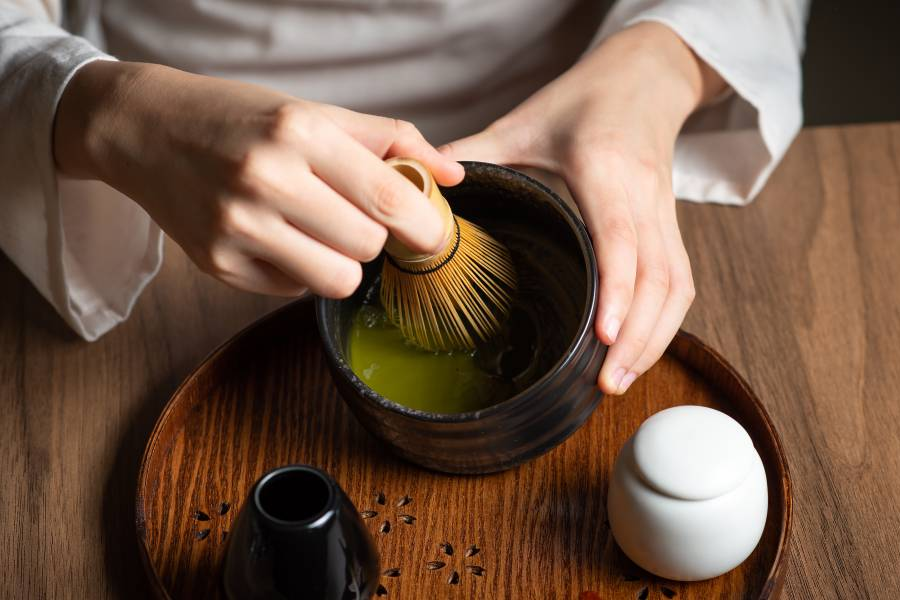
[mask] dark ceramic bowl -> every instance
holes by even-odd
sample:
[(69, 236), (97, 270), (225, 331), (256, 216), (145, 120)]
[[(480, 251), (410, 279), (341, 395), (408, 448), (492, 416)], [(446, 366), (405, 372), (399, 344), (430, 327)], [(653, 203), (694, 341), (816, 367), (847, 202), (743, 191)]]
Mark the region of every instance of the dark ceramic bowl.
[(478, 411), (452, 414), (431, 413), (404, 407), (376, 393), (353, 373), (346, 355), (348, 335), (355, 312), (377, 286), (382, 260), (365, 264), (363, 282), (356, 294), (342, 301), (317, 298), (317, 321), (334, 380), (341, 394), (362, 424), (403, 458), (428, 468), (451, 473), (485, 473), (503, 470), (547, 452), (565, 440), (583, 424), (602, 398), (595, 383), (607, 348), (594, 335), (598, 287), (597, 269), (590, 239), (580, 219), (546, 186), (515, 170), (487, 163), (464, 162), (466, 177), (460, 185), (441, 189), (456, 214), (482, 226), (510, 249), (520, 283), (504, 336), (526, 340), (517, 344), (519, 356), (498, 356), (499, 367), (512, 370), (518, 390), (509, 399)]
[(250, 491), (229, 539), (223, 576), (226, 595), (230, 600), (272, 600), (276, 599), (361, 600), (371, 598), (379, 579), (379, 560), (370, 536), (361, 521), (357, 510), (334, 480), (321, 470), (305, 465), (291, 465), (272, 470), (263, 476)]

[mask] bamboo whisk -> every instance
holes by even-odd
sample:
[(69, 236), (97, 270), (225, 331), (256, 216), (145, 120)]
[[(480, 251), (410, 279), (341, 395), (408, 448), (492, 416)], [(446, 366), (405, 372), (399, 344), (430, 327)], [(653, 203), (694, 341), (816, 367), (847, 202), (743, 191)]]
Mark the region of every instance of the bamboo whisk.
[(421, 347), (432, 350), (474, 349), (478, 340), (486, 340), (496, 333), (509, 311), (512, 294), (516, 286), (516, 277), (508, 250), (478, 226), (453, 214), (426, 167), (415, 159), (395, 158), (386, 162), (417, 186), (439, 211), (446, 225), (447, 245), (437, 256), (413, 252), (392, 236), (388, 238), (380, 288), (381, 301), (389, 317), (407, 339)]

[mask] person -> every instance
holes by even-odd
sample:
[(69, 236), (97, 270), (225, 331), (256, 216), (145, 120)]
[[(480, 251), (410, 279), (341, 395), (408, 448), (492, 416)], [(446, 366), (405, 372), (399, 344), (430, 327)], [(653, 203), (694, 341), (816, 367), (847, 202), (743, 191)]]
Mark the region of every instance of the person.
[(416, 191), (382, 163), (383, 158), (402, 154), (423, 160), (444, 186), (461, 181), (463, 159), (536, 167), (558, 173), (570, 189), (594, 241), (601, 279), (596, 334), (611, 346), (598, 382), (607, 393), (622, 393), (660, 357), (680, 325), (695, 295), (691, 271), (676, 219), (675, 198), (742, 205), (756, 195), (801, 126), (800, 67), (807, 0), (621, 0), (609, 9), (597, 0), (227, 0), (86, 0), (61, 7), (56, 0), (0, 0), (0, 246), (81, 337), (92, 341), (126, 318), (138, 296), (160, 267), (163, 229), (202, 270), (240, 289), (293, 297), (308, 290), (329, 297), (347, 297), (361, 281), (361, 263), (377, 257), (389, 231), (413, 248), (432, 252), (440, 242), (440, 221)]

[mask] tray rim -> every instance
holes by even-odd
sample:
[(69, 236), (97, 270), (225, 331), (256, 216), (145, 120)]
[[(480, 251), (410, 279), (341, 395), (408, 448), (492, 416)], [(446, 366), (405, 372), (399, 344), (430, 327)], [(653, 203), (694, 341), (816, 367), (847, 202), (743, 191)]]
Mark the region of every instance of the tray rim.
[[(717, 351), (697, 336), (680, 328), (665, 352), (675, 352), (676, 357), (694, 368), (698, 368), (679, 347), (684, 345), (697, 347), (710, 358), (734, 380), (746, 396), (761, 419), (769, 438), (773, 442), (777, 460), (774, 464), (783, 489), (780, 495), (784, 506), (780, 521), (781, 530), (772, 564), (757, 600), (769, 600), (777, 595), (782, 589), (790, 551), (790, 538), (793, 516), (793, 486), (782, 442), (769, 414), (755, 392), (740, 373)], [(163, 431), (184, 389), (190, 385), (221, 355), (255, 329), (291, 310), (296, 310), (298, 304), (314, 304), (315, 295), (307, 294), (257, 318), (217, 346), (200, 361), (173, 391), (156, 420), (141, 457), (136, 483), (135, 496), (135, 524), (138, 547), (144, 569), (156, 597), (166, 600), (172, 600), (151, 560), (146, 540), (145, 496), (141, 493), (148, 473), (150, 460), (160, 445)]]

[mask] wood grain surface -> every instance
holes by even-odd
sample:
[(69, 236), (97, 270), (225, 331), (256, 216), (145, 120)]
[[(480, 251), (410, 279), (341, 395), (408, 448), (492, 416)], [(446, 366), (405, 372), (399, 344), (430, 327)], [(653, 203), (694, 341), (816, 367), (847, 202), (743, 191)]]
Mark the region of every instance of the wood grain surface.
[[(758, 199), (746, 209), (679, 203), (679, 215), (699, 294), (684, 325), (726, 356), (757, 392), (782, 436), (794, 484), (793, 546), (785, 584), (785, 597), (803, 599), (895, 598), (900, 591), (900, 270), (900, 123), (804, 130)], [(9, 261), (0, 257), (0, 444), (0, 598), (149, 598), (149, 586), (140, 562), (133, 525), (134, 494), (140, 454), (163, 405), (181, 380), (208, 352), (253, 319), (279, 303), (230, 290), (199, 273), (171, 244), (163, 271), (138, 302), (131, 319), (93, 345), (77, 340)]]
[[(489, 476), (449, 476), (417, 468), (395, 457), (364, 430), (341, 399), (331, 380), (315, 326), (312, 301), (294, 303), (244, 332), (200, 366), (176, 392), (151, 436), (139, 475), (136, 508), (139, 541), (156, 591), (162, 599), (223, 598), (220, 574), (230, 531), (253, 483), (271, 469), (287, 464), (310, 464), (328, 471), (360, 510), (378, 547), (382, 562), (381, 597), (397, 600), (472, 598), (579, 599), (594, 594), (607, 599), (678, 596), (679, 600), (774, 599), (780, 590), (789, 540), (790, 486), (776, 434), (756, 398), (727, 364), (690, 335), (680, 335), (662, 361), (623, 397), (605, 399), (586, 424), (564, 444), (520, 467)], [(605, 506), (609, 477), (619, 448), (645, 419), (662, 409), (684, 404), (706, 405), (728, 413), (745, 425), (763, 459), (769, 484), (769, 515), (760, 545), (740, 567), (709, 581), (685, 584), (657, 579), (631, 564), (612, 541)]]

